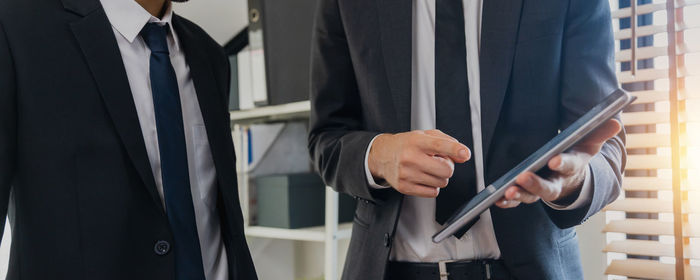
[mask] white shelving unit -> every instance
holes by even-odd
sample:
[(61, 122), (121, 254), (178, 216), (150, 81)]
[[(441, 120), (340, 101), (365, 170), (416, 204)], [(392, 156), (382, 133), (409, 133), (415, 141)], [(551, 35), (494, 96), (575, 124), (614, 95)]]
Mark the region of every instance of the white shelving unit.
[(294, 120), (292, 119), (308, 118), (310, 110), (310, 101), (302, 101), (300, 102), (290, 103), (282, 105), (258, 107), (253, 109), (239, 110), (230, 112), (230, 116), (232, 124), (236, 125), (249, 125), (255, 123), (261, 123), (275, 121)]
[(257, 108), (230, 112), (233, 133), (238, 133), (236, 146), (237, 150), (237, 167), (241, 205), (245, 220), (245, 235), (253, 237), (324, 243), (325, 248), (324, 267), (324, 276), (326, 280), (334, 280), (339, 278), (338, 263), (338, 240), (350, 238), (352, 223), (338, 224), (338, 193), (327, 187), (325, 193), (325, 226), (296, 229), (287, 229), (249, 225), (249, 179), (247, 167), (248, 153), (240, 151), (247, 151), (247, 135), (241, 131), (252, 124), (303, 119), (308, 118), (310, 109), (310, 101), (303, 101), (283, 105), (259, 107)]

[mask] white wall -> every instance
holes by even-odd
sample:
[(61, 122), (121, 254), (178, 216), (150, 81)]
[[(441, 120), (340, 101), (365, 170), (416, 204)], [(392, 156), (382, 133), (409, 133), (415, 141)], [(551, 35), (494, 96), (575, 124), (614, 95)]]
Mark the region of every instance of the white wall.
[(247, 25), (247, 0), (189, 0), (189, 2), (181, 3), (174, 3), (174, 9), (176, 13), (191, 20), (199, 25), (205, 30), (218, 42), (223, 45), (231, 39), (239, 31)]
[(605, 224), (605, 213), (598, 213), (590, 218), (582, 225), (577, 227), (576, 229), (578, 236), (582, 263), (584, 270), (584, 279), (606, 279), (604, 273), (606, 266), (606, 261), (605, 254), (602, 252), (606, 243), (605, 235), (602, 231)]

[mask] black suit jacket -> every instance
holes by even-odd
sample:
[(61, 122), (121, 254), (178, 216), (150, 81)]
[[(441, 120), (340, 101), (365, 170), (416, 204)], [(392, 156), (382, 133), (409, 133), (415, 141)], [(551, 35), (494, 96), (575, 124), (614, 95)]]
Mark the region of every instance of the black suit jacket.
[[(4, 217), (8, 210), (12, 227), (12, 240), (8, 279), (175, 279), (173, 251), (161, 257), (153, 251), (158, 240), (172, 242), (173, 238), (155, 185), (128, 81), (113, 30), (98, 0), (0, 0), (0, 216)], [(190, 67), (212, 151), (217, 177), (219, 194), (217, 206), (221, 218), (222, 236), (227, 250), (230, 279), (257, 279), (244, 236), (235, 171), (235, 159), (227, 108), (229, 73), (226, 57), (220, 47), (200, 27), (176, 15), (173, 21)]]
[[(313, 42), (311, 95), (312, 109), (309, 148), (318, 170), (328, 185), (361, 199), (356, 212), (351, 242), (343, 275), (343, 279), (383, 279), (403, 196), (393, 189), (373, 190), (366, 181), (364, 159), (368, 144), (377, 134), (402, 132), (410, 130), (411, 87), (412, 1), (398, 0), (321, 0), (317, 15)], [(483, 6), (480, 57), (482, 132), (486, 184), (492, 182), (533, 152), (618, 87), (614, 66), (614, 46), (608, 0), (485, 0)], [(520, 206), (514, 209), (490, 208), (494, 227), (503, 260), (516, 277), (524, 279), (579, 279), (583, 277), (574, 226), (583, 222), (618, 197), (625, 158), (624, 137), (623, 133), (608, 141), (590, 163), (593, 185), (592, 201), (580, 209), (558, 212), (540, 203)]]

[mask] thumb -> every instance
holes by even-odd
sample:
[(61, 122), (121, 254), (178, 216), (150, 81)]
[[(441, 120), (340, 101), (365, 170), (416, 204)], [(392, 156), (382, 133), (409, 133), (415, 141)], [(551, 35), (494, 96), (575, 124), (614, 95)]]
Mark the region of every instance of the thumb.
[(551, 159), (548, 163), (548, 167), (553, 171), (563, 174), (572, 174), (581, 168), (582, 165), (585, 165), (589, 162), (591, 155), (581, 152), (572, 152), (570, 153), (563, 153), (558, 155)]

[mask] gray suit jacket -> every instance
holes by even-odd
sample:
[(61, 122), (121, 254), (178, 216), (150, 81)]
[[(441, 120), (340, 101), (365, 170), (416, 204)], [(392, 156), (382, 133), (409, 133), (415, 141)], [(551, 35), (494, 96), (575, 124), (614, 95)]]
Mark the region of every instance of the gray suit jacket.
[[(403, 196), (392, 189), (374, 190), (367, 184), (364, 169), (364, 155), (370, 141), (376, 134), (402, 132), (410, 130), (411, 86), (411, 0), (321, 0), (317, 15), (313, 41), (311, 95), (312, 108), (309, 147), (317, 169), (326, 182), (338, 191), (355, 196), (360, 202), (357, 207), (351, 242), (343, 275), (343, 279), (383, 279)], [(607, 0), (484, 0), (480, 56), (482, 119), (486, 183), (492, 182), (533, 152), (618, 87), (614, 65), (614, 45), (609, 7)], [(578, 210), (556, 211), (539, 202), (510, 209), (491, 208), (496, 237), (506, 266), (519, 279), (583, 279), (576, 234), (573, 228), (617, 198), (625, 163), (624, 132), (608, 141), (590, 163), (593, 185), (593, 200)]]

